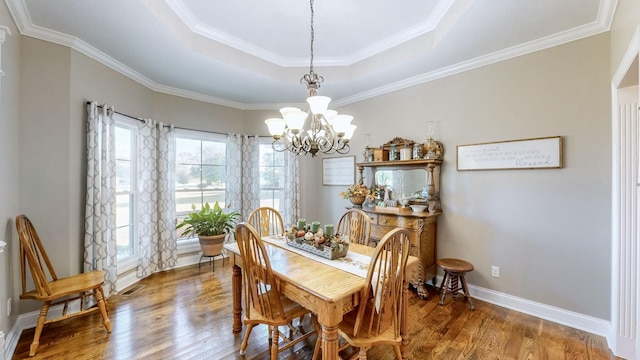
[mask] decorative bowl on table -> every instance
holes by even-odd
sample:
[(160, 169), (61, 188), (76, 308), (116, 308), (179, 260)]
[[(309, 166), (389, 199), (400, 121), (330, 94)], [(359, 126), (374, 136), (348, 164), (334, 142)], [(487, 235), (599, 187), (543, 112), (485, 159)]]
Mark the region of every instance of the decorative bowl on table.
[(285, 234), (288, 245), (313, 254), (332, 260), (346, 256), (349, 246), (348, 239), (339, 234), (326, 235), (322, 228), (312, 231), (310, 226), (308, 225), (299, 230), (296, 226), (292, 226)]
[(427, 207), (427, 205), (420, 205), (412, 204), (410, 206), (413, 212), (416, 213), (423, 212)]

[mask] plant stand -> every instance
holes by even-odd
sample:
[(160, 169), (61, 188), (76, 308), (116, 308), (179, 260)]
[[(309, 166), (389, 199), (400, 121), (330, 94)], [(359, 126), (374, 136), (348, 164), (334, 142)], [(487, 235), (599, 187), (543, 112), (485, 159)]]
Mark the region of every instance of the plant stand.
[(206, 255), (202, 254), (199, 260), (198, 266), (199, 264), (199, 269), (200, 271), (201, 262), (204, 257), (208, 258), (212, 268), (212, 272), (215, 272), (215, 257), (218, 256), (222, 256), (223, 262), (223, 268), (224, 266), (225, 257), (224, 254), (220, 253), (221, 254), (211, 255)]

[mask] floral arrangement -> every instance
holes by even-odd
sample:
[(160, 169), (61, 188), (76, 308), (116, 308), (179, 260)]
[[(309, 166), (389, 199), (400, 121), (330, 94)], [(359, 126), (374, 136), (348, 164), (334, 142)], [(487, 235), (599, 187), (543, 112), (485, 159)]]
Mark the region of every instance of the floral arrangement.
[(346, 191), (340, 192), (340, 196), (345, 199), (349, 199), (351, 197), (365, 196), (367, 199), (371, 200), (375, 198), (375, 194), (365, 185), (361, 184), (353, 184), (348, 187)]
[(329, 247), (334, 251), (344, 251), (345, 248), (348, 248), (348, 239), (343, 238), (343, 236), (339, 234), (331, 235), (326, 235), (322, 228), (318, 228), (315, 232), (311, 230), (310, 225), (306, 225), (303, 229), (299, 229), (295, 226), (291, 226), (289, 230), (285, 231), (286, 238), (290, 241), (294, 241), (298, 243), (305, 243), (316, 248), (321, 251), (323, 251), (325, 247)]

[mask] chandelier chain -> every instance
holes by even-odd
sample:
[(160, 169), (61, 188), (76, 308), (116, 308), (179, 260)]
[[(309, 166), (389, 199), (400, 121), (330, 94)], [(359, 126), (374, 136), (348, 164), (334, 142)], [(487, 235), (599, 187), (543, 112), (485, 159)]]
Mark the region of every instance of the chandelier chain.
[(315, 37), (314, 28), (314, 15), (313, 0), (310, 0), (310, 6), (311, 10), (310, 14), (310, 73), (313, 74), (313, 70), (314, 50), (314, 41)]

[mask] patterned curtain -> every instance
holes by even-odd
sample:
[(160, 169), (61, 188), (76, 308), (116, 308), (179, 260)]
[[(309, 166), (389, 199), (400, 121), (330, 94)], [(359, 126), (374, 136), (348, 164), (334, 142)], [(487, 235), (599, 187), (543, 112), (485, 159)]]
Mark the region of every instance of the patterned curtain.
[(281, 213), (285, 226), (291, 224), (295, 224), (300, 215), (300, 205), (299, 160), (295, 154), (287, 151), (285, 154), (285, 166), (286, 172), (285, 172), (284, 195), (284, 202)]
[(242, 177), (242, 139), (241, 135), (232, 134), (228, 134), (226, 141), (226, 178), (225, 197), (228, 210), (243, 214), (243, 220), (246, 220), (246, 215), (242, 213), (242, 185), (240, 180)]
[(260, 206), (260, 174), (259, 141), (258, 136), (251, 136), (243, 135), (242, 150), (242, 165), (243, 169), (242, 174), (242, 186), (243, 194), (242, 211), (243, 219), (246, 219), (251, 212), (252, 211)]
[(106, 105), (99, 107), (96, 102), (92, 102), (88, 105), (87, 136), (87, 184), (85, 218), (84, 255), (84, 271), (99, 270), (106, 271), (104, 289), (107, 297), (114, 292), (117, 278), (117, 268), (115, 226), (116, 222), (116, 200), (115, 191), (116, 187), (115, 170), (115, 124), (113, 118), (113, 108)]
[(173, 126), (150, 120), (138, 123), (138, 193), (137, 212), (138, 256), (137, 277), (142, 278), (155, 272), (175, 267), (177, 260), (177, 237), (175, 229), (175, 200), (174, 196), (175, 176), (175, 135)]
[(259, 192), (260, 188), (259, 177), (259, 137), (253, 136), (234, 134), (228, 134), (226, 146), (226, 170), (227, 180), (225, 196), (227, 200), (227, 206), (229, 210), (239, 212), (242, 216), (244, 222), (252, 210), (260, 206)]

